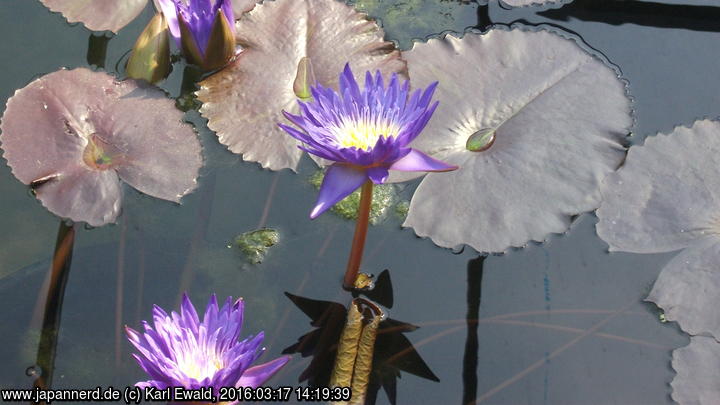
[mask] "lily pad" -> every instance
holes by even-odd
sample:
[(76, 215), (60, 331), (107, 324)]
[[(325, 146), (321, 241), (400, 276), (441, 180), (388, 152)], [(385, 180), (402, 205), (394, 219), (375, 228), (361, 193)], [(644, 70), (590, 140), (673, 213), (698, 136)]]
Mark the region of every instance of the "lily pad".
[(232, 0), (233, 11), (236, 19), (240, 17), (244, 13), (249, 11), (253, 9), (259, 0)]
[(597, 213), (599, 220), (597, 227), (598, 235), (609, 244), (611, 250), (641, 253), (654, 253), (685, 249), (665, 266), (648, 298), (663, 308), (667, 319), (677, 321), (682, 329), (691, 334), (710, 334), (720, 339), (720, 320), (717, 316), (717, 309), (720, 304), (720, 270), (716, 267), (720, 257), (719, 217), (720, 201), (720, 123), (708, 120), (696, 121), (691, 128), (677, 127), (670, 135), (662, 134), (647, 138), (644, 145), (630, 148), (625, 164), (618, 172), (608, 177), (602, 187), (604, 201)]
[(334, 0), (277, 0), (264, 2), (242, 16), (236, 24), (236, 40), (243, 50), (229, 66), (200, 83), (201, 87), (197, 94), (203, 105), (199, 111), (208, 121), (208, 126), (217, 133), (220, 141), (235, 153), (242, 154), (244, 160), (260, 163), (263, 167), (275, 170), (287, 168), (295, 170), (301, 154), (296, 141), (277, 127), (277, 122), (283, 122), (282, 110), (297, 114), (298, 108), (293, 88), (299, 62), (304, 57), (310, 58), (317, 81), (325, 86), (337, 88), (338, 76), (347, 61), (355, 72), (380, 69), (384, 74), (405, 71), (405, 64), (391, 43), (383, 40), (384, 33), (374, 22), (344, 3)]
[[(404, 53), (413, 86), (422, 87), (439, 80), (436, 97), (440, 104), (425, 130), (411, 145), (442, 161), (459, 166), (458, 171), (427, 175), (414, 194), (404, 226), (412, 227), (419, 236), (429, 236), (437, 245), (453, 248), (466, 243), (481, 252), (502, 252), (512, 246), (523, 246), (529, 241), (542, 241), (551, 233), (562, 233), (568, 229), (572, 216), (596, 209), (600, 202), (599, 185), (605, 176), (616, 169), (625, 156), (624, 140), (632, 123), (630, 101), (616, 71), (582, 49), (574, 41), (546, 31), (535, 31), (494, 29), (484, 34), (468, 33), (461, 39), (450, 35), (423, 43), (416, 43), (413, 49)], [(409, 179), (395, 173), (390, 180)]]
[(147, 5), (147, 0), (40, 0), (44, 5), (52, 11), (61, 13), (70, 23), (81, 22), (90, 30), (99, 31), (109, 30), (117, 33), (121, 29), (137, 17)]
[(15, 177), (23, 183), (31, 186), (41, 203), (58, 216), (98, 226), (114, 221), (120, 212), (122, 195), (120, 179), (148, 195), (175, 202), (195, 188), (197, 175), (202, 163), (200, 144), (191, 126), (182, 123), (182, 113), (174, 108), (174, 103), (158, 89), (133, 80), (118, 81), (111, 75), (82, 69), (60, 70), (37, 79), (16, 93), (9, 101), (2, 119), (0, 145)]
[[(148, 0), (39, 0), (52, 11), (61, 13), (70, 23), (80, 22), (89, 29), (95, 31), (103, 31), (108, 30), (116, 33), (136, 18), (146, 7)], [(232, 0), (233, 10), (236, 17), (252, 9), (257, 1), (253, 0)], [(157, 0), (153, 0), (156, 9), (160, 10)]]
[(720, 397), (720, 359), (720, 344), (712, 338), (700, 336), (691, 337), (690, 345), (673, 351), (672, 367), (676, 370), (677, 374), (671, 384), (673, 390), (671, 397), (680, 404), (706, 405), (717, 404)]

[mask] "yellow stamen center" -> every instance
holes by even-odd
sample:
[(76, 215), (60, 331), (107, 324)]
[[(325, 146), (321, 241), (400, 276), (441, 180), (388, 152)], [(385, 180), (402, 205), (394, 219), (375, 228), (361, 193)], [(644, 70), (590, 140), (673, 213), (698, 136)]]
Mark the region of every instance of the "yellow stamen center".
[(224, 367), (222, 360), (216, 356), (214, 352), (207, 351), (206, 353), (191, 353), (178, 359), (178, 369), (182, 371), (187, 377), (200, 381), (206, 378), (211, 378), (220, 370)]
[(368, 150), (375, 146), (381, 136), (388, 138), (397, 136), (399, 129), (396, 125), (387, 122), (377, 123), (368, 123), (367, 120), (357, 121), (345, 122), (340, 126), (332, 129), (339, 147), (346, 148), (354, 147), (358, 149)]

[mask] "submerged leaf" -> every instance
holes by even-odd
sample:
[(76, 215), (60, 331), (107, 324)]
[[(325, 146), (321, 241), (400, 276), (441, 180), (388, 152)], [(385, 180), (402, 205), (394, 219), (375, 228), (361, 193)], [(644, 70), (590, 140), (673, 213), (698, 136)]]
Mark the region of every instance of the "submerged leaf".
[(671, 384), (673, 389), (672, 398), (681, 405), (689, 404), (706, 405), (717, 404), (720, 397), (720, 352), (720, 343), (709, 337), (697, 336), (691, 338), (690, 344), (673, 352), (672, 366), (677, 373)]
[(691, 128), (678, 127), (669, 135), (661, 134), (647, 138), (644, 145), (630, 148), (626, 162), (620, 170), (607, 178), (602, 189), (604, 201), (597, 213), (599, 220), (597, 227), (598, 235), (609, 244), (611, 250), (644, 253), (666, 252), (686, 248), (665, 266), (648, 298), (664, 309), (667, 320), (676, 320), (682, 329), (692, 334), (709, 333), (720, 339), (720, 320), (717, 316), (717, 309), (720, 304), (720, 269), (716, 266), (720, 259), (720, 228), (718, 224), (720, 204), (720, 122), (705, 120), (696, 122)]
[[(423, 87), (436, 80), (440, 83), (435, 94), (440, 104), (428, 126), (412, 145), (447, 163), (461, 166), (456, 172), (427, 175), (413, 196), (405, 226), (413, 227), (418, 235), (431, 237), (436, 244), (451, 248), (465, 243), (482, 252), (502, 252), (512, 246), (523, 246), (530, 240), (542, 241), (548, 234), (566, 232), (573, 215), (594, 210), (600, 203), (598, 188), (603, 178), (617, 168), (626, 153), (622, 143), (631, 124), (630, 101), (616, 72), (569, 40), (549, 32), (495, 29), (483, 35), (468, 33), (461, 39), (450, 36), (416, 44), (411, 51), (404, 53), (413, 85)], [(410, 176), (391, 176), (392, 180), (406, 179)], [(494, 133), (494, 142), (489, 141), (489, 133)]]
[(67, 19), (69, 23), (82, 22), (89, 30), (100, 31), (109, 30), (117, 33), (122, 28), (133, 20), (140, 14), (147, 4), (148, 0), (39, 0), (53, 12), (60, 12)]
[(182, 122), (182, 115), (162, 91), (134, 80), (118, 81), (110, 75), (81, 68), (69, 71), (61, 70), (39, 78), (17, 92), (8, 102), (2, 121), (0, 143), (13, 174), (24, 184), (31, 185), (38, 199), (56, 215), (98, 226), (114, 221), (119, 213), (121, 204), (121, 180), (149, 195), (176, 202), (197, 186), (196, 178), (201, 165), (200, 144), (192, 128)]
[(255, 230), (246, 232), (240, 235), (235, 238), (235, 243), (240, 249), (242, 253), (246, 256), (247, 260), (254, 264), (258, 264), (262, 262), (270, 247), (271, 247), (278, 243), (279, 239), (279, 232), (270, 228), (262, 228)]
[(235, 153), (242, 154), (244, 160), (258, 162), (264, 167), (276, 170), (286, 168), (295, 169), (301, 155), (297, 142), (276, 126), (283, 121), (282, 110), (297, 114), (298, 109), (293, 86), (300, 60), (306, 56), (312, 60), (314, 74), (321, 85), (337, 88), (338, 76), (347, 61), (358, 72), (379, 69), (385, 74), (405, 71), (405, 65), (391, 43), (383, 41), (383, 31), (373, 22), (344, 3), (334, 0), (277, 0), (264, 2), (242, 16), (236, 25), (236, 40), (244, 49), (229, 66), (200, 83), (201, 87), (197, 94), (203, 105), (199, 112), (208, 120), (208, 126), (216, 132), (220, 141)]

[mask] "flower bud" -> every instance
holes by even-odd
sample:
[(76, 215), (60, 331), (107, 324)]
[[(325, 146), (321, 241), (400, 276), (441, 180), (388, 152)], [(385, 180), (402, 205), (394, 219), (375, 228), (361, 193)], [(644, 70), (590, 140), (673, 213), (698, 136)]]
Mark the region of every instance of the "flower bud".
[(166, 21), (162, 14), (158, 13), (151, 20), (138, 38), (134, 46), (126, 67), (126, 73), (128, 77), (136, 79), (143, 79), (151, 83), (155, 83), (165, 78), (169, 74), (170, 68), (170, 54), (169, 45), (168, 26)]
[(311, 98), (311, 86), (316, 85), (316, 80), (310, 58), (304, 57), (299, 61), (295, 80), (293, 84), (293, 91), (297, 97), (303, 100), (307, 100)]

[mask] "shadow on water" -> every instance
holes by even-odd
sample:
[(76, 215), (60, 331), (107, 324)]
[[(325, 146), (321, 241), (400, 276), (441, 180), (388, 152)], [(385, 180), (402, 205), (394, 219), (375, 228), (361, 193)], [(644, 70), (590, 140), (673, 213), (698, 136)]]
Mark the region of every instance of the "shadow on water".
[[(284, 349), (283, 354), (299, 353), (304, 357), (312, 357), (310, 363), (300, 374), (298, 382), (306, 381), (310, 387), (327, 386), (330, 381), (341, 335), (347, 319), (347, 309), (345, 305), (335, 302), (317, 300), (293, 295), (288, 292), (284, 293), (301, 311), (311, 318), (311, 324), (315, 329), (299, 337), (296, 343)], [(375, 404), (381, 387), (385, 392), (391, 404), (397, 404), (397, 381), (401, 376), (401, 371), (435, 382), (439, 380), (422, 358), (404, 334), (419, 329), (414, 325), (388, 318), (379, 323), (372, 363), (372, 367), (365, 404)], [(369, 294), (361, 294), (371, 297), (379, 303), (392, 305), (392, 287), (388, 269), (379, 275), (374, 288)]]
[(632, 24), (660, 28), (677, 28), (697, 31), (720, 32), (720, 7), (714, 6), (690, 5), (628, 0), (577, 0), (560, 8), (543, 11), (536, 14), (551, 19), (561, 21), (568, 21), (572, 18), (583, 21), (600, 22), (616, 26), (626, 24)]
[(107, 52), (108, 43), (112, 37), (104, 34), (96, 34), (94, 33), (89, 35), (87, 56), (86, 57), (88, 65), (95, 66), (99, 68), (105, 68), (105, 64)]
[(463, 360), (463, 369), (462, 373), (463, 385), (463, 399), (462, 403), (466, 405), (473, 405), (477, 396), (478, 381), (477, 377), (478, 355), (479, 343), (478, 338), (479, 314), (481, 299), (481, 290), (483, 271), (483, 266), (486, 256), (481, 256), (468, 262), (467, 271), (467, 314), (466, 318), (467, 328), (467, 335)]

